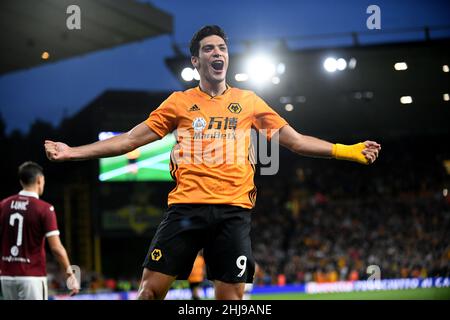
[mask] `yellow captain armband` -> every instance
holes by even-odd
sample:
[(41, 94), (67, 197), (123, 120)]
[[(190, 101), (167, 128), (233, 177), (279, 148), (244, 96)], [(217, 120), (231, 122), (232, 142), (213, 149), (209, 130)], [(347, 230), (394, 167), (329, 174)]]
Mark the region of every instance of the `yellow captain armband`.
[(353, 145), (334, 144), (332, 150), (332, 154), (333, 158), (340, 160), (344, 160), (353, 161), (363, 164), (370, 164), (366, 158), (361, 152), (367, 147), (361, 142)]

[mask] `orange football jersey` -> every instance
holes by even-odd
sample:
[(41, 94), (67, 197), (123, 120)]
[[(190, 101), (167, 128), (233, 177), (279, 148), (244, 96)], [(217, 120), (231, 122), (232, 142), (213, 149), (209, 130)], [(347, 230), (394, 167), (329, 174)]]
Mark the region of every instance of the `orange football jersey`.
[(246, 208), (253, 208), (256, 198), (256, 188), (253, 181), (255, 168), (251, 159), (253, 158), (250, 134), (252, 128), (259, 131), (266, 129), (268, 138), (287, 123), (259, 97), (253, 92), (227, 86), (227, 90), (221, 95), (213, 97), (204, 92), (198, 87), (171, 94), (157, 109), (153, 111), (145, 122), (151, 130), (161, 137), (173, 131), (177, 141), (172, 151), (170, 167), (171, 174), (176, 182), (176, 186), (170, 193), (168, 197), (168, 205), (182, 203), (225, 204), (240, 206)]

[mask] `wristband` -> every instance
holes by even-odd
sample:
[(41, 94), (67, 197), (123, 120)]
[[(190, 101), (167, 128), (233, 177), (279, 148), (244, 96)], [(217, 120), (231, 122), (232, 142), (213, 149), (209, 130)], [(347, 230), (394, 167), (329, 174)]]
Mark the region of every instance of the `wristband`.
[(361, 142), (353, 145), (334, 144), (332, 150), (332, 154), (333, 158), (340, 160), (344, 160), (357, 162), (363, 164), (370, 164), (366, 158), (361, 152), (367, 147)]

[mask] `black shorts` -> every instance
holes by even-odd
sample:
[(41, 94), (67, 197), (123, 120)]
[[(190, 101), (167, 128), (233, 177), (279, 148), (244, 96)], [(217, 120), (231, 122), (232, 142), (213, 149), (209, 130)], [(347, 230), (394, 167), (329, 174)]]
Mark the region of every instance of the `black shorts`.
[(255, 265), (252, 253), (250, 236), (251, 222), (251, 210), (236, 206), (226, 205), (178, 204), (169, 207), (165, 213), (163, 219), (156, 232), (151, 244), (143, 266), (150, 270), (177, 277), (178, 280), (186, 280), (190, 274), (196, 257), (199, 250), (204, 249), (203, 253), (207, 271), (207, 278), (212, 281), (217, 280), (229, 283), (252, 283)]

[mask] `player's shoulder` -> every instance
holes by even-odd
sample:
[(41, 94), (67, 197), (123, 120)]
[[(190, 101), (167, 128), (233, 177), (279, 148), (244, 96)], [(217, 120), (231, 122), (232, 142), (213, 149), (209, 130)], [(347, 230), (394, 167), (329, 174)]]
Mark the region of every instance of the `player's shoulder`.
[(188, 98), (193, 95), (192, 89), (187, 89), (189, 90), (181, 91), (176, 91), (172, 92), (168, 98), (167, 97), (166, 102), (172, 103), (170, 104), (174, 106), (179, 106), (180, 102), (182, 102), (190, 99)]
[(199, 94), (199, 90), (198, 87), (191, 87), (193, 88), (189, 88), (183, 91), (176, 91), (178, 99), (179, 98), (190, 98), (195, 96)]
[(192, 96), (197, 95), (199, 90), (198, 91), (198, 86), (196, 87), (192, 87), (182, 91), (178, 90), (179, 91), (173, 91), (169, 97), (170, 98), (184, 98)]
[(2, 206), (2, 207), (6, 205), (6, 206), (13, 201), (18, 200), (20, 200), (21, 196), (18, 194), (13, 194), (8, 197), (4, 198), (5, 199), (0, 200), (0, 206)]
[(229, 89), (231, 94), (234, 96), (238, 96), (242, 98), (251, 98), (256, 97), (256, 96), (255, 92), (251, 91), (252, 90), (243, 89), (235, 87), (230, 87)]
[(230, 87), (230, 98), (235, 102), (244, 103), (242, 104), (256, 106), (260, 103), (261, 99), (254, 91), (232, 87)]
[(12, 195), (3, 199), (0, 200), (0, 204), (2, 204), (3, 206), (3, 204), (11, 201), (15, 199), (15, 198), (19, 195), (16, 194)]
[(183, 93), (180, 91), (173, 91), (165, 100), (165, 102), (172, 101), (173, 101), (180, 97), (180, 93)]
[(31, 204), (33, 212), (34, 211), (45, 212), (54, 212), (55, 210), (53, 205), (41, 199), (40, 199), (33, 197), (26, 196), (19, 194), (14, 194), (0, 201), (0, 207), (11, 206), (12, 201), (16, 201), (18, 203), (26, 201), (28, 208), (28, 204)]
[(33, 200), (39, 208), (43, 210), (43, 212), (54, 212), (55, 210), (53, 205), (41, 199), (39, 199), (33, 198)]
[(16, 195), (12, 195), (3, 199), (0, 199), (0, 214), (2, 210), (2, 208), (3, 208), (8, 205), (6, 204), (9, 203), (13, 200)]

